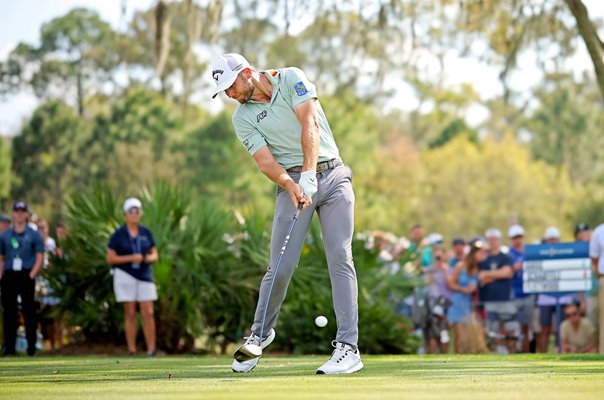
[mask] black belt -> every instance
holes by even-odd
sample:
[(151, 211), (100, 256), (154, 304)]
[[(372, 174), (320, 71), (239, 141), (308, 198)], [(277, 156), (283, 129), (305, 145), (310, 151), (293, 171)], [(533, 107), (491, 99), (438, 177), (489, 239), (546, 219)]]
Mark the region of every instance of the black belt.
[[(317, 173), (323, 172), (327, 170), (332, 169), (341, 165), (342, 165), (342, 161), (339, 159), (333, 159), (331, 160), (317, 163), (316, 170)], [(294, 172), (298, 173), (302, 172), (302, 166), (295, 166), (288, 169), (287, 168), (287, 172)]]

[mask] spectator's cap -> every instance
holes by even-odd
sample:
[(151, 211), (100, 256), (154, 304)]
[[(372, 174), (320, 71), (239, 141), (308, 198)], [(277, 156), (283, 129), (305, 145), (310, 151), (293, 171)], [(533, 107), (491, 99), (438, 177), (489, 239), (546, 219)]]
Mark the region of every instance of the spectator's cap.
[(438, 233), (432, 233), (427, 237), (429, 245), (435, 245), (442, 244), (444, 239), (442, 235)]
[(460, 245), (465, 245), (466, 243), (464, 239), (460, 237), (458, 237), (453, 239), (452, 244), (453, 246)]
[(29, 209), (27, 203), (24, 201), (16, 201), (13, 206), (13, 211), (18, 211), (20, 210), (24, 211), (29, 212)]
[(0, 214), (0, 222), (12, 222), (12, 220), (10, 216), (6, 214)]
[(525, 231), (523, 227), (520, 225), (516, 224), (511, 226), (508, 230), (508, 237), (510, 238), (514, 238), (525, 235)]
[(134, 198), (128, 198), (124, 203), (124, 207), (123, 205), (124, 212), (128, 212), (130, 209), (135, 208), (142, 209), (142, 204), (140, 200), (136, 198), (132, 197)]
[(472, 249), (479, 249), (484, 248), (486, 247), (484, 238), (483, 238), (479, 236), (474, 238), (468, 243), (470, 245)]
[(487, 239), (492, 238), (496, 238), (501, 239), (502, 237), (501, 231), (499, 229), (495, 228), (490, 228), (485, 232), (485, 236)]
[(215, 98), (217, 94), (228, 89), (235, 81), (240, 71), (250, 66), (249, 62), (241, 55), (234, 53), (229, 53), (218, 57), (214, 61), (212, 69), (212, 76), (215, 82), (216, 86), (212, 94), (212, 98)]
[(559, 239), (560, 237), (560, 232), (558, 228), (552, 226), (547, 228), (544, 234), (544, 238), (545, 240), (552, 239)]
[(576, 226), (575, 224), (574, 233), (576, 235), (581, 232), (588, 231), (590, 230), (590, 226), (588, 224), (584, 223), (578, 223)]

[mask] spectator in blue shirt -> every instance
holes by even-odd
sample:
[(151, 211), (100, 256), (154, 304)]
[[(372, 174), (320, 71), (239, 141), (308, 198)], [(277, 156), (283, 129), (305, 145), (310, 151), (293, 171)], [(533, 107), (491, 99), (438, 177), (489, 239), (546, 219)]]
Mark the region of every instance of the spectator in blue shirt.
[(136, 333), (137, 329), (136, 310), (136, 304), (139, 303), (141, 315), (143, 320), (143, 331), (147, 347), (147, 355), (155, 355), (156, 347), (156, 332), (153, 303), (157, 298), (157, 292), (150, 264), (158, 260), (158, 254), (153, 237), (150, 230), (139, 223), (142, 215), (142, 203), (137, 198), (128, 198), (123, 206), (126, 223), (116, 230), (111, 237), (108, 246), (106, 261), (111, 264), (114, 281), (114, 290), (117, 302), (123, 303), (125, 320), (125, 333), (129, 355), (134, 355), (136, 351)]
[[(516, 312), (516, 306), (512, 299), (512, 282), (513, 272), (512, 268), (513, 262), (511, 258), (508, 254), (504, 254), (501, 249), (501, 233), (498, 229), (492, 228), (487, 231), (485, 235), (488, 243), (489, 251), (489, 255), (480, 265), (479, 279), (480, 283), (479, 296), (487, 315), (487, 328), (493, 332), (503, 335), (512, 335), (515, 329), (517, 324), (512, 323)], [(513, 340), (507, 341), (507, 352), (515, 352), (515, 344)], [(501, 347), (497, 351), (506, 352), (505, 347)], [(503, 346), (502, 341), (495, 341), (499, 346)]]
[(11, 224), (11, 217), (5, 214), (1, 214), (3, 215), (0, 215), (0, 234), (5, 231), (9, 229)]
[(36, 351), (37, 327), (36, 314), (34, 302), (35, 279), (41, 268), (44, 256), (44, 245), (40, 234), (27, 226), (27, 219), (29, 210), (27, 203), (19, 201), (14, 203), (12, 214), (13, 227), (0, 234), (0, 278), (1, 296), (4, 313), (3, 327), (4, 331), (5, 355), (15, 355), (16, 337), (16, 332), (18, 325), (18, 299), (20, 295), (22, 312), (25, 321), (26, 335), (28, 345), (27, 354), (33, 356)]
[(513, 297), (517, 307), (516, 319), (520, 325), (522, 336), (522, 352), (526, 353), (530, 352), (530, 328), (532, 320), (535, 303), (535, 296), (524, 292), (523, 289), (523, 273), (524, 251), (524, 237), (525, 233), (524, 228), (520, 225), (512, 225), (508, 231), (508, 236), (510, 243), (510, 248), (509, 255), (512, 257), (514, 274), (512, 282), (513, 290)]
[(448, 263), (451, 270), (452, 270), (456, 267), (458, 263), (464, 259), (466, 255), (465, 252), (466, 248), (466, 244), (464, 239), (460, 237), (453, 239), (452, 244), (452, 255), (449, 259)]

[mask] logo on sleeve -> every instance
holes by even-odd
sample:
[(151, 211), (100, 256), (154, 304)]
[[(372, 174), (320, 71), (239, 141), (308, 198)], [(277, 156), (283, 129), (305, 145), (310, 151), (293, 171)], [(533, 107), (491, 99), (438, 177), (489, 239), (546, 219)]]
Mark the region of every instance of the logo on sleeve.
[(303, 82), (301, 81), (294, 85), (294, 88), (298, 96), (302, 96), (308, 93), (308, 91)]
[(257, 115), (257, 121), (258, 123), (267, 116), (267, 112), (268, 111), (264, 110), (262, 112)]
[(245, 140), (244, 140), (243, 144), (248, 151), (249, 151), (253, 148), (253, 144), (250, 144), (248, 139), (247, 139)]

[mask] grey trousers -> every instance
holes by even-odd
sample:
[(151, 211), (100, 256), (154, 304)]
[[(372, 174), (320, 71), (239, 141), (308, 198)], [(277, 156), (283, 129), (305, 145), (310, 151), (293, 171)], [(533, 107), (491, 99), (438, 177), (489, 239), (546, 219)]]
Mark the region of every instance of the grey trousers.
[[(313, 197), (313, 204), (301, 213), (292, 233), (277, 273), (268, 305), (264, 334), (270, 331), (275, 325), (280, 308), (285, 298), (290, 280), (297, 266), (308, 229), (315, 210), (319, 217), (327, 259), (332, 290), (333, 304), (337, 322), (337, 331), (336, 340), (356, 347), (358, 342), (358, 291), (356, 273), (353, 262), (351, 246), (354, 226), (354, 207), (355, 199), (352, 187), (352, 172), (348, 166), (341, 165), (332, 169), (317, 174), (318, 191)], [(270, 283), (273, 277), (273, 272), (284, 240), (291, 223), (295, 208), (287, 191), (278, 189), (272, 231), (269, 267), (261, 283), (259, 297), (252, 328), (254, 334), (259, 335)], [(289, 173), (297, 183), (301, 174)]]

